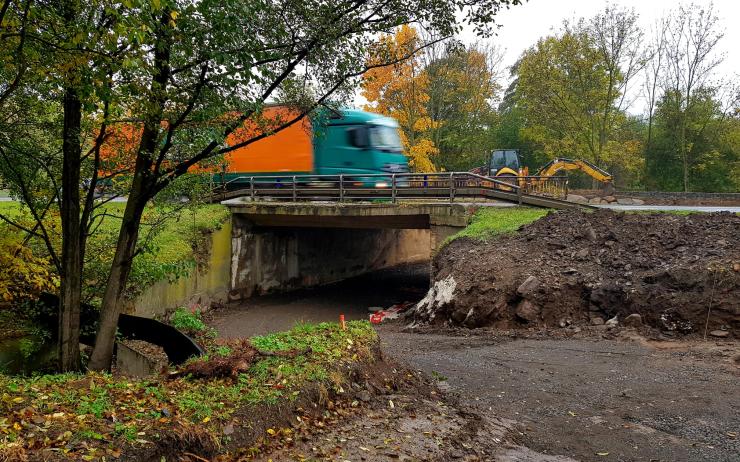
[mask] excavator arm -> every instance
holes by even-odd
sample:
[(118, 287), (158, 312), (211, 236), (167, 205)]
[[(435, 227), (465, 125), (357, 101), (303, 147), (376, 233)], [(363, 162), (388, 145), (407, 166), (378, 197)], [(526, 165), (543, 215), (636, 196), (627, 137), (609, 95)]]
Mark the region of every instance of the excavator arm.
[(562, 170), (581, 170), (599, 182), (608, 183), (612, 183), (612, 176), (607, 172), (593, 164), (587, 161), (579, 159), (575, 160), (566, 158), (555, 158), (540, 169), (534, 176), (548, 177), (553, 176), (558, 172)]

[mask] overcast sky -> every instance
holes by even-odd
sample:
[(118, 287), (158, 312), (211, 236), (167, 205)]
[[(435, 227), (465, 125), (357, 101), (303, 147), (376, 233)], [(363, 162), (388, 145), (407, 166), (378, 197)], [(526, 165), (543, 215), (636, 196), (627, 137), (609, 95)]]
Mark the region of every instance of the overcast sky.
[[(678, 6), (680, 2), (672, 0), (530, 0), (525, 3), (503, 11), (497, 16), (497, 23), (501, 25), (497, 36), (487, 39), (505, 49), (504, 65), (509, 66), (528, 48), (536, 43), (539, 38), (559, 29), (565, 19), (589, 18), (601, 11), (609, 4), (633, 8), (638, 15), (644, 31), (648, 34), (652, 24)], [(718, 45), (718, 52), (724, 55), (724, 61), (717, 70), (717, 75), (729, 78), (733, 76), (740, 78), (740, 28), (738, 22), (740, 18), (740, 0), (694, 0), (694, 4), (704, 6), (712, 4), (724, 36)], [(472, 33), (464, 33), (462, 37), (464, 41), (471, 42), (477, 40)], [(637, 100), (632, 112), (639, 112), (641, 104)], [(687, 5), (692, 2), (682, 2)]]
[[(514, 63), (523, 51), (535, 44), (540, 37), (546, 36), (560, 28), (565, 19), (590, 18), (601, 11), (609, 4), (633, 8), (639, 16), (640, 23), (647, 34), (654, 23), (681, 3), (675, 0), (530, 0), (521, 5), (512, 7), (499, 13), (496, 20), (500, 26), (497, 35), (487, 40), (498, 45), (505, 51), (504, 63), (507, 67)], [(719, 77), (731, 78), (733, 76), (740, 79), (740, 0), (694, 0), (694, 4), (704, 6), (713, 5), (724, 36), (718, 46), (718, 53), (724, 54), (724, 61), (716, 71)], [(478, 40), (472, 32), (464, 32), (461, 37), (467, 44)], [(642, 103), (637, 99), (629, 111), (635, 113), (642, 111)], [(358, 95), (354, 103), (359, 106), (366, 102)], [(687, 5), (692, 2), (682, 2)]]
[[(674, 0), (530, 0), (523, 4), (501, 12), (497, 17), (497, 21), (501, 26), (496, 37), (489, 39), (507, 50), (506, 58), (508, 62), (513, 62), (526, 49), (537, 42), (540, 37), (547, 35), (553, 30), (557, 30), (564, 20), (582, 17), (591, 17), (601, 11), (609, 4), (613, 4), (635, 9), (646, 32), (658, 18), (665, 15), (680, 3)], [(695, 0), (694, 4), (703, 6), (713, 5), (725, 35), (720, 44), (721, 50), (725, 52), (725, 61), (722, 68), (723, 73), (731, 74), (740, 72), (740, 28), (738, 24), (740, 17), (740, 0)], [(473, 40), (472, 34), (465, 34), (464, 39), (468, 41)]]

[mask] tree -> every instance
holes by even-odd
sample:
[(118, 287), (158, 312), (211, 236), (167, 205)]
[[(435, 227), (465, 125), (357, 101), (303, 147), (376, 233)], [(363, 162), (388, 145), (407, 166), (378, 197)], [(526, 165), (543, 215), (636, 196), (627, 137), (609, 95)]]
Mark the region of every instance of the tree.
[[(127, 201), (103, 298), (98, 333), (89, 368), (106, 369), (110, 364), (118, 317), (137, 244), (144, 207), (157, 195), (176, 184), (192, 167), (256, 141), (296, 122), (316, 108), (346, 94), (357, 77), (368, 70), (401, 61), (408, 55), (368, 63), (373, 36), (411, 22), (420, 22), (444, 38), (459, 30), (457, 11), (464, 10), (464, 20), (482, 34), (488, 32), (494, 16), (501, 6), (520, 3), (516, 0), (376, 2), (287, 1), (278, 5), (256, 1), (95, 0), (91, 5), (72, 0), (63, 2), (40, 2), (32, 16), (38, 22), (27, 39), (38, 45), (37, 67), (18, 80), (40, 109), (55, 105), (63, 109), (63, 121), (50, 151), (56, 153), (56, 163), (36, 162), (35, 169), (57, 179), (58, 170), (64, 170), (61, 188), (53, 187), (50, 209), (61, 203), (62, 251), (57, 260), (63, 286), (72, 288), (68, 297), (62, 289), (62, 310), (68, 310), (70, 322), (60, 325), (70, 335), (66, 350), (74, 354), (77, 281), (85, 251), (84, 240), (94, 220), (94, 210), (103, 202), (94, 200), (95, 192), (119, 175), (129, 179), (125, 189)], [(122, 124), (135, 125), (139, 134), (130, 162), (123, 162), (121, 170), (103, 173), (101, 151), (113, 126)], [(296, 117), (263, 120), (261, 108), (271, 99), (297, 107)], [(5, 163), (21, 190), (31, 177), (14, 167), (20, 151), (7, 152)], [(226, 146), (224, 140), (250, 120), (258, 129), (234, 145)], [(35, 213), (38, 228), (26, 231), (44, 235), (44, 213)], [(19, 123), (33, 124), (33, 113), (23, 115)], [(37, 81), (25, 76), (43, 74), (46, 89)], [(3, 53), (18, 63), (19, 53)], [(9, 144), (19, 145), (17, 138), (8, 136)], [(9, 86), (4, 74), (3, 90)]]
[(434, 162), (442, 168), (449, 171), (466, 170), (482, 164), (487, 155), (494, 147), (493, 129), (498, 124), (495, 104), (497, 95), (500, 90), (499, 77), (502, 54), (498, 48), (473, 45), (466, 47), (459, 43), (453, 41), (447, 43), (442, 52), (436, 55), (427, 54), (425, 69), (429, 81), (427, 110), (432, 120), (431, 138), (440, 151)]
[(637, 23), (638, 17), (634, 10), (628, 10), (610, 5), (601, 13), (592, 18), (587, 25), (580, 24), (592, 40), (600, 56), (600, 63), (607, 77), (606, 92), (600, 105), (601, 116), (597, 124), (598, 142), (595, 157), (597, 165), (604, 156), (604, 151), (608, 144), (610, 136), (619, 126), (618, 119), (622, 118), (624, 110), (629, 106), (628, 95), (628, 87), (633, 78), (644, 66), (646, 60), (642, 46), (643, 36), (641, 29)]
[[(690, 173), (688, 186), (691, 190), (706, 191), (721, 191), (736, 192), (740, 183), (737, 177), (738, 165), (740, 161), (740, 126), (732, 108), (738, 101), (732, 102), (729, 108), (722, 106), (717, 89), (707, 88), (697, 88), (694, 93), (694, 100), (688, 110), (680, 110), (682, 95), (667, 91), (657, 105), (655, 120), (655, 137), (649, 170), (655, 184), (662, 190), (685, 190), (683, 154), (680, 146), (683, 142), (691, 147), (687, 160)], [(676, 136), (682, 129), (684, 134), (682, 139)]]
[[(650, 166), (653, 136), (653, 130), (655, 111), (661, 89), (661, 80), (663, 73), (663, 67), (666, 57), (666, 33), (669, 22), (664, 18), (658, 21), (653, 29), (652, 38), (650, 43), (646, 51), (647, 55), (646, 65), (644, 69), (645, 78), (643, 84), (643, 89), (644, 95), (647, 105), (647, 133), (644, 152), (646, 172), (646, 180), (650, 182)], [(647, 186), (654, 186), (650, 184)]]
[(524, 53), (515, 67), (516, 77), (514, 86), (504, 99), (511, 114), (516, 114), (522, 121), (519, 137), (534, 147), (533, 157), (538, 159), (569, 156), (587, 159), (602, 167), (624, 173), (629, 172), (630, 182), (634, 182), (636, 165), (642, 165), (634, 150), (642, 145), (636, 131), (627, 129), (631, 122), (625, 111), (631, 104), (628, 89), (630, 83), (646, 61), (641, 47), (642, 33), (637, 24), (637, 16), (634, 12), (610, 6), (590, 20), (580, 20), (574, 24), (566, 23), (558, 34), (544, 38)]
[(412, 169), (418, 172), (432, 172), (437, 170), (431, 159), (439, 152), (429, 134), (437, 124), (430, 116), (428, 110), (429, 96), (428, 92), (429, 76), (425, 71), (419, 50), (421, 41), (416, 29), (405, 24), (393, 36), (387, 35), (381, 38), (380, 43), (371, 59), (371, 63), (391, 61), (399, 61), (391, 66), (372, 69), (364, 74), (362, 84), (362, 94), (369, 102), (365, 109), (396, 118), (400, 126), (402, 143)]
[(548, 158), (567, 155), (585, 158), (601, 164), (601, 132), (602, 116), (606, 111), (605, 106), (613, 106), (618, 96), (616, 88), (609, 86), (610, 80), (597, 49), (593, 45), (586, 32), (565, 30), (561, 35), (541, 39), (536, 46), (526, 51), (518, 63), (517, 102), (524, 112), (527, 122), (523, 132), (524, 136), (539, 145)]
[(714, 70), (722, 62), (722, 57), (716, 55), (715, 48), (723, 36), (718, 30), (718, 19), (711, 4), (706, 8), (694, 4), (687, 6), (680, 5), (678, 9), (668, 20), (666, 46), (667, 70), (665, 75), (664, 98), (664, 104), (672, 103), (678, 118), (674, 134), (679, 142), (677, 146), (683, 174), (683, 190), (689, 192), (692, 151), (692, 147), (687, 138), (687, 132), (690, 122), (688, 118), (690, 113), (696, 112), (693, 106), (702, 104), (704, 97), (699, 90), (705, 90), (711, 86), (709, 82)]

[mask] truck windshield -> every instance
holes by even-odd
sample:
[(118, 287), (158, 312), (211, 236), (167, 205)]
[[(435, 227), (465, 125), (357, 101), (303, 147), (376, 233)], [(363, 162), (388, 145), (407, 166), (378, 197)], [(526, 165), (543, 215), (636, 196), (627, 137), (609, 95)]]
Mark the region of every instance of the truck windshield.
[(369, 140), (370, 146), (382, 150), (397, 152), (402, 152), (401, 141), (396, 127), (376, 125), (369, 128)]

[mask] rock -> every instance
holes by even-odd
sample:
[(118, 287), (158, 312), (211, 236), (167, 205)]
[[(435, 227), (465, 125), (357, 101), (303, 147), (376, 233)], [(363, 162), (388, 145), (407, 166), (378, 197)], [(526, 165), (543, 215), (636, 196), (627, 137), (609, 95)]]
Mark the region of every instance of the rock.
[(615, 327), (619, 324), (618, 320), (618, 316), (616, 316), (610, 319), (605, 322), (605, 325), (609, 327)]
[(595, 197), (588, 200), (589, 205), (590, 204), (600, 204), (603, 202), (601, 198), (597, 197)]
[(589, 256), (589, 250), (587, 249), (582, 249), (577, 252), (576, 251), (575, 257), (579, 259), (583, 259)]
[(617, 200), (615, 196), (610, 195), (608, 196), (604, 196), (602, 200), (608, 203), (612, 203), (617, 201)]
[(634, 198), (632, 198), (633, 205), (644, 205), (645, 203), (645, 201), (640, 199)]
[(621, 205), (633, 205), (634, 203), (632, 199), (630, 198), (618, 198), (616, 202)]
[(365, 402), (369, 402), (372, 398), (372, 396), (369, 391), (365, 390), (363, 390), (357, 394), (357, 397), (360, 401)]
[(721, 338), (725, 338), (729, 336), (729, 332), (728, 331), (720, 330), (714, 330), (709, 333), (710, 336)]
[(539, 317), (541, 311), (539, 307), (533, 303), (528, 300), (522, 300), (517, 307), (515, 312), (518, 317), (526, 321), (531, 322), (537, 321)]
[(605, 322), (603, 318), (598, 316), (591, 318), (591, 325), (597, 326), (600, 325), (604, 325)]
[(597, 236), (595, 232), (592, 227), (589, 225), (585, 228), (583, 236), (588, 240), (592, 242), (596, 242)]
[(624, 319), (623, 323), (625, 326), (634, 327), (638, 327), (642, 326), (642, 318), (640, 314), (634, 313), (629, 315)]
[(230, 435), (234, 433), (234, 426), (232, 423), (228, 423), (230, 424), (225, 425), (223, 429), (223, 434), (226, 435)]
[(541, 282), (536, 276), (531, 275), (517, 288), (517, 292), (520, 296), (525, 297), (533, 292), (540, 286)]
[(580, 195), (572, 194), (568, 194), (567, 196), (567, 200), (571, 202), (582, 203), (588, 203), (588, 199), (585, 197)]
[(561, 318), (558, 323), (559, 327), (564, 328), (568, 326), (572, 323), (572, 320), (569, 318)]

